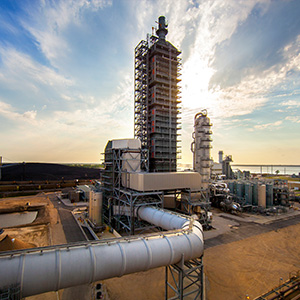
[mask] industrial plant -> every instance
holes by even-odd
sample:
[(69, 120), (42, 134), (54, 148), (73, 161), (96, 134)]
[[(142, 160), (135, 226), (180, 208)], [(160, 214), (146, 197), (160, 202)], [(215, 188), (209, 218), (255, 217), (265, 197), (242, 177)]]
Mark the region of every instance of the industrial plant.
[[(107, 279), (161, 267), (165, 267), (165, 299), (206, 299), (203, 255), (205, 246), (204, 239), (205, 233), (210, 238), (218, 229), (214, 222), (213, 210), (217, 209), (220, 214), (229, 213), (224, 217), (237, 219), (245, 217), (287, 214), (291, 205), (291, 195), (287, 180), (260, 178), (252, 178), (250, 174), (238, 175), (231, 169), (232, 157), (219, 152), (219, 162), (214, 162), (211, 157), (212, 139), (212, 125), (207, 111), (204, 107), (194, 118), (194, 128), (191, 134), (191, 151), (193, 155), (193, 170), (178, 171), (178, 156), (180, 152), (180, 74), (181, 66), (180, 51), (166, 40), (168, 26), (164, 16), (159, 16), (156, 34), (148, 35), (146, 40), (142, 40), (135, 48), (134, 121), (134, 137), (126, 139), (114, 139), (108, 141), (103, 153), (103, 167), (100, 171), (100, 179), (89, 185), (80, 185), (75, 189), (55, 195), (60, 202), (72, 205), (85, 201), (82, 209), (78, 204), (72, 215), (88, 241), (5, 252), (0, 253), (0, 273), (0, 299), (19, 299), (51, 291), (56, 291), (70, 287), (98, 282)], [(109, 299), (101, 289), (94, 294), (94, 299)], [(300, 280), (298, 276), (289, 286), (295, 285), (299, 288)], [(101, 238), (101, 233), (107, 229), (110, 238)], [(297, 288), (290, 288), (285, 295)]]

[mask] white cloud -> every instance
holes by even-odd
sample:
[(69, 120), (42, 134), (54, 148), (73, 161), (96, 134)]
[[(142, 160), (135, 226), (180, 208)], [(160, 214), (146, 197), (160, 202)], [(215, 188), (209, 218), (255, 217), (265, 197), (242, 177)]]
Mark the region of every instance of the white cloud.
[[(87, 130), (93, 130), (99, 134), (108, 136), (118, 134), (129, 133), (129, 137), (131, 137), (133, 133), (133, 101), (132, 88), (133, 84), (131, 76), (124, 74), (121, 83), (116, 87), (116, 91), (111, 97), (106, 99), (99, 97), (92, 96), (87, 94), (78, 95), (81, 101), (90, 104), (84, 108), (83, 104), (80, 108), (66, 111), (60, 110), (55, 111), (53, 115), (49, 116), (48, 125), (50, 124), (54, 131), (57, 129), (63, 130), (71, 134), (78, 133), (82, 134)], [(132, 120), (132, 122), (128, 122), (128, 120)]]
[(5, 102), (1, 101), (0, 102), (0, 115), (1, 115), (6, 118), (11, 120), (23, 123), (28, 123), (33, 125), (37, 125), (39, 123), (36, 121), (37, 111), (26, 111), (23, 113), (19, 113), (9, 104)]
[(59, 67), (59, 61), (56, 59), (67, 56), (70, 50), (68, 45), (64, 36), (64, 30), (72, 23), (75, 25), (79, 25), (81, 21), (81, 13), (85, 10), (90, 9), (88, 10), (96, 11), (112, 4), (112, 0), (93, 0), (89, 1), (85, 0), (79, 0), (75, 1), (69, 0), (63, 0), (54, 2), (45, 1), (41, 2), (39, 7), (29, 7), (27, 12), (30, 17), (29, 21), (23, 21), (23, 26), (35, 37), (37, 45), (38, 45), (43, 53), (53, 66)]
[(263, 130), (267, 129), (269, 130), (278, 129), (278, 128), (282, 123), (282, 121), (275, 121), (277, 122), (263, 124), (255, 125), (253, 130), (252, 128), (248, 129), (248, 131), (253, 131), (254, 129), (258, 130)]
[(211, 113), (217, 117), (227, 117), (246, 114), (261, 106), (266, 101), (263, 97), (252, 90), (255, 80), (250, 78), (252, 84), (248, 83), (249, 78), (245, 79), (241, 84), (224, 90), (213, 89), (209, 90), (209, 82), (215, 71), (211, 66), (211, 62), (214, 58), (216, 46), (222, 42), (230, 38), (235, 31), (238, 25), (246, 19), (253, 8), (258, 3), (263, 3), (267, 5), (270, 1), (245, 1), (241, 2), (233, 1), (219, 1), (209, 1), (201, 2), (199, 7), (193, 16), (195, 24), (194, 29), (196, 33), (194, 42), (190, 47), (190, 54), (183, 66), (182, 75), (182, 94), (184, 106), (196, 109), (208, 108)]
[(27, 55), (16, 50), (12, 48), (0, 48), (0, 52), (3, 65), (0, 70), (0, 82), (5, 83), (6, 87), (10, 88), (14, 90), (19, 89), (23, 91), (29, 89), (34, 92), (38, 91), (38, 85), (42, 85), (52, 87), (55, 89), (59, 87), (61, 88), (73, 85), (73, 83), (71, 79), (65, 77), (54, 70), (46, 66), (40, 64)]
[(298, 116), (288, 116), (284, 119), (290, 121), (294, 123), (300, 123), (300, 117)]
[(300, 101), (293, 100), (290, 100), (286, 101), (280, 104), (283, 106), (288, 106), (290, 108), (300, 107)]

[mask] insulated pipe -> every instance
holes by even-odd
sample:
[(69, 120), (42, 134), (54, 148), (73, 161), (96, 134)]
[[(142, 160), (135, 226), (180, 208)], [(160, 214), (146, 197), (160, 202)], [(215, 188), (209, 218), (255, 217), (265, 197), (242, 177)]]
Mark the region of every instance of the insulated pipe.
[(178, 214), (168, 211), (151, 207), (140, 207), (137, 212), (138, 215), (141, 219), (164, 229), (167, 230), (181, 229), (190, 223), (188, 219)]
[(175, 231), (163, 232), (140, 237), (133, 236), (129, 238), (118, 238), (105, 241), (89, 242), (73, 245), (66, 245), (33, 249), (0, 254), (0, 290), (15, 285), (20, 285), (22, 297), (34, 295), (78, 285), (87, 284), (97, 281), (168, 265), (180, 262), (183, 256), (185, 261), (202, 256), (203, 252), (203, 235), (202, 226), (197, 222), (191, 222), (184, 218), (171, 213), (149, 207), (143, 207), (138, 210), (139, 217), (153, 224), (166, 229), (180, 229)]

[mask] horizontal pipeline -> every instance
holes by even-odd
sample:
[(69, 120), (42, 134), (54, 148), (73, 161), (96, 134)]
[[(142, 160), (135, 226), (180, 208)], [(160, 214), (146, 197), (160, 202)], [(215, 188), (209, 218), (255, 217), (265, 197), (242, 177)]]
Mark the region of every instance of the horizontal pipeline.
[(178, 229), (174, 231), (152, 234), (148, 236), (112, 239), (107, 242), (102, 241), (82, 244), (40, 248), (23, 251), (7, 253), (0, 255), (0, 290), (12, 285), (20, 285), (22, 297), (34, 295), (78, 285), (87, 284), (97, 281), (164, 266), (180, 262), (182, 258), (186, 261), (203, 256), (203, 233), (201, 224), (196, 221), (186, 219), (180, 216), (150, 207), (143, 207), (138, 210), (138, 216), (142, 219), (167, 230)]

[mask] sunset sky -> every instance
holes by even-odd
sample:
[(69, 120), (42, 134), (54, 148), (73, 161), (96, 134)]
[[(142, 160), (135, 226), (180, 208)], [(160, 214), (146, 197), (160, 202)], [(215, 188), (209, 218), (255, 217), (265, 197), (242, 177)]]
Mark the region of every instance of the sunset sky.
[(213, 124), (212, 157), (217, 161), (219, 149), (232, 156), (235, 163), (300, 164), (300, 1), (276, 0), (160, 0), (156, 1), (134, 0), (84, 0), (70, 1), (0, 0), (0, 154), (5, 162), (29, 161), (40, 162), (99, 162), (105, 145), (109, 139), (133, 138), (134, 117), (134, 48), (152, 29), (160, 15), (165, 15), (169, 25), (167, 39), (181, 51), (182, 64), (182, 127), (181, 134), (182, 156), (181, 163), (192, 163), (191, 147), (194, 115), (205, 108)]

